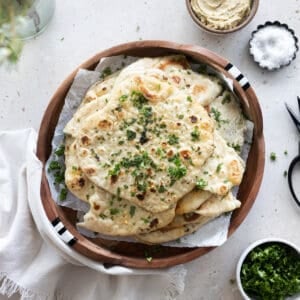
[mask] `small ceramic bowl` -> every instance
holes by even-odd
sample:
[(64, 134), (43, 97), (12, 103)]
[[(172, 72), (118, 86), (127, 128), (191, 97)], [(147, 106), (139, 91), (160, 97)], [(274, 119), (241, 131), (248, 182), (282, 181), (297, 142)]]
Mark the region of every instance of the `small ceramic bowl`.
[[(258, 26), (255, 31), (252, 32), (250, 41), (249, 42), (249, 52), (253, 59), (259, 66), (260, 67), (269, 71), (274, 71), (282, 68), (291, 64), (292, 61), (295, 60), (297, 52), (298, 52), (299, 48), (298, 43), (298, 39), (293, 29), (290, 28), (287, 24), (281, 23), (278, 21), (270, 22), (272, 21), (268, 21), (263, 24), (259, 25)], [(285, 30), (288, 35), (290, 35), (290, 39), (293, 40), (294, 44), (294, 50), (290, 57), (290, 59), (285, 62), (284, 62), (272, 67), (268, 66), (255, 55), (255, 42), (253, 46), (253, 42), (258, 32), (266, 28), (280, 28)], [(278, 60), (278, 49), (274, 49), (275, 56)], [(280, 43), (276, 43), (279, 47), (279, 49), (282, 48), (284, 42)], [(266, 55), (270, 56), (270, 53), (263, 52), (264, 55)], [(285, 56), (287, 55), (285, 50)], [(270, 46), (267, 47), (270, 49)], [(270, 38), (273, 39), (274, 37)], [(261, 40), (260, 43), (261, 45)]]
[[(236, 280), (238, 288), (244, 300), (253, 300), (253, 298), (250, 298), (246, 293), (243, 288), (240, 275), (241, 273), (241, 269), (244, 262), (249, 253), (258, 246), (260, 246), (267, 243), (280, 243), (282, 244), (290, 247), (300, 254), (300, 248), (298, 247), (294, 244), (286, 240), (278, 238), (266, 238), (257, 241), (253, 243), (247, 248), (244, 251), (240, 257), (240, 258), (238, 262), (236, 270)], [(293, 298), (288, 298), (291, 299), (295, 299)]]
[(194, 22), (198, 25), (199, 28), (209, 33), (218, 34), (223, 35), (221, 34), (226, 34), (234, 32), (239, 30), (245, 27), (254, 17), (258, 9), (259, 4), (259, 0), (252, 0), (252, 4), (250, 14), (237, 26), (231, 29), (227, 29), (221, 30), (213, 29), (209, 27), (202, 23), (193, 10), (191, 6), (191, 0), (186, 0), (186, 5), (189, 13)]

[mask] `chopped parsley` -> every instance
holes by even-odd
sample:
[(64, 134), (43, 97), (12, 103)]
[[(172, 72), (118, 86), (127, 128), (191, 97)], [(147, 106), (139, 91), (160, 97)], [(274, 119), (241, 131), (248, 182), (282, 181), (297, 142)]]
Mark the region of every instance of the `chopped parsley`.
[(131, 130), (127, 130), (126, 132), (127, 140), (130, 141), (135, 139), (136, 137), (136, 132), (135, 132)]
[(196, 185), (197, 188), (200, 189), (204, 189), (208, 184), (208, 182), (201, 178), (202, 179), (197, 180)]
[(119, 100), (122, 104), (124, 102), (128, 99), (128, 95), (124, 95), (126, 94), (122, 95), (119, 99)]
[(255, 248), (248, 254), (242, 266), (240, 275), (243, 288), (250, 297), (256, 299), (277, 299), (275, 300), (285, 299), (289, 296), (292, 296), (300, 292), (300, 254), (290, 247), (280, 243), (266, 243)]
[(231, 98), (230, 94), (227, 93), (222, 100), (222, 102), (221, 102), (223, 105), (227, 103), (230, 103), (231, 102)]
[(55, 154), (59, 157), (64, 155), (65, 149), (65, 145), (62, 145), (60, 146), (56, 149)]
[(60, 201), (64, 201), (66, 199), (68, 192), (69, 191), (65, 188), (62, 188), (59, 195), (59, 199)]
[(283, 177), (287, 177), (288, 173), (286, 170), (285, 170), (283, 174), (285, 176)]
[(184, 117), (184, 115), (182, 114), (178, 115), (177, 116), (178, 119), (183, 119)]
[(102, 72), (100, 76), (101, 79), (104, 79), (108, 76), (112, 74), (112, 71), (110, 67), (106, 67)]
[(179, 137), (174, 134), (172, 134), (168, 136), (168, 142), (170, 145), (174, 145), (179, 143)]
[(110, 212), (111, 215), (115, 215), (121, 212), (120, 211), (118, 208), (117, 208), (112, 208), (111, 207)]
[(130, 210), (129, 213), (132, 218), (135, 214), (136, 208), (135, 206), (130, 206)]
[(288, 151), (286, 149), (284, 152), (284, 155), (288, 155)]
[(198, 127), (195, 127), (191, 133), (191, 137), (192, 141), (199, 141), (200, 139), (200, 133), (198, 129)]
[(168, 168), (168, 174), (171, 180), (170, 185), (171, 186), (178, 180), (185, 176), (187, 172), (187, 170), (185, 166), (183, 166), (178, 154), (177, 154), (168, 160), (172, 162), (173, 162), (175, 166), (172, 166)]
[(48, 172), (50, 172), (56, 170), (60, 170), (61, 168), (61, 166), (59, 162), (57, 161), (51, 161), (48, 168)]
[(191, 97), (192, 96), (188, 96), (187, 99), (188, 102), (192, 102), (193, 101)]
[(217, 122), (219, 128), (223, 122), (224, 125), (224, 123), (228, 123), (230, 121), (221, 119), (221, 112), (215, 108), (213, 107), (212, 106), (210, 113), (216, 122)]
[(241, 146), (238, 144), (230, 143), (232, 144), (228, 143), (227, 145), (232, 148), (237, 152), (240, 152), (241, 150)]
[(135, 107), (139, 109), (142, 109), (144, 105), (148, 103), (147, 97), (146, 99), (143, 94), (137, 91), (132, 91), (130, 99)]
[(222, 163), (218, 164), (218, 165), (216, 169), (216, 173), (219, 173), (221, 170), (223, 163)]
[(277, 158), (276, 153), (275, 152), (271, 152), (270, 155), (270, 159), (271, 161), (275, 161)]

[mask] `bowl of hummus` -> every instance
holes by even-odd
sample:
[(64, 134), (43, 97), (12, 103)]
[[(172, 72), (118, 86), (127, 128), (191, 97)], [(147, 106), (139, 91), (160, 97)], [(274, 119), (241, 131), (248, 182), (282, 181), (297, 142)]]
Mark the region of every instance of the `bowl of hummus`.
[(255, 15), (258, 8), (259, 0), (186, 0), (186, 4), (189, 12), (192, 18), (197, 25), (201, 28), (208, 32), (212, 33), (221, 34), (234, 32), (246, 26), (252, 19)]

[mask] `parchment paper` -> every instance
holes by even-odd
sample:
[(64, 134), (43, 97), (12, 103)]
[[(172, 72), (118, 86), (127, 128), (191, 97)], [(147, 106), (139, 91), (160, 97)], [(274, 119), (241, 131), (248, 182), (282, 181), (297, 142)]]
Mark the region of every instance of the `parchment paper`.
[[(64, 157), (55, 155), (55, 150), (64, 144), (64, 138), (63, 129), (76, 111), (87, 91), (91, 85), (100, 80), (102, 72), (108, 67), (114, 72), (119, 70), (137, 60), (139, 58), (131, 57), (118, 56), (102, 59), (94, 71), (80, 69), (77, 74), (71, 87), (66, 97), (64, 105), (57, 124), (52, 142), (52, 152), (46, 164), (47, 171), (52, 160), (58, 161), (62, 165), (64, 165)], [(227, 213), (211, 221), (192, 234), (183, 237), (179, 240), (163, 244), (175, 247), (202, 247), (221, 246), (227, 239), (228, 230), (230, 222), (231, 213)], [(68, 207), (78, 211), (77, 221), (82, 220), (84, 213), (89, 210), (89, 204), (85, 203), (74, 196), (69, 191), (65, 200), (60, 200), (61, 189), (65, 188), (64, 184), (54, 184), (54, 173), (46, 172), (52, 196), (58, 205)], [(191, 65), (193, 70), (205, 69), (205, 72), (218, 76), (229, 89), (233, 92), (233, 87), (232, 80), (221, 74), (216, 73), (213, 69), (204, 65), (192, 63)], [(247, 121), (247, 129), (245, 137), (245, 143), (243, 147), (241, 156), (246, 161), (251, 147), (253, 131), (253, 122)], [(132, 238), (117, 238), (100, 234), (96, 234), (88, 230), (78, 227), (78, 231), (84, 235), (93, 238), (100, 237), (112, 240), (118, 240), (135, 242)], [(236, 197), (238, 190), (238, 186), (232, 191)]]

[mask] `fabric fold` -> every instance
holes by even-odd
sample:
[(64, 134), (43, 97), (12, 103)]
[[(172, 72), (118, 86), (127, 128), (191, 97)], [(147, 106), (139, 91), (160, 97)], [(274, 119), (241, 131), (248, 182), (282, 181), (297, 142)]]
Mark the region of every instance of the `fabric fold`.
[[(6, 131), (0, 132), (0, 267), (0, 294), (10, 296), (17, 292), (21, 294), (21, 299), (39, 299), (43, 300), (54, 299), (163, 299), (173, 299), (184, 291), (184, 280), (186, 273), (184, 266), (179, 266), (165, 270), (135, 270), (117, 266), (106, 270), (100, 262), (96, 268), (94, 262), (86, 258), (82, 260), (80, 254), (71, 249), (65, 248), (66, 245), (55, 245), (56, 241), (55, 236), (51, 234), (48, 221), (43, 214), (40, 198), (40, 186), (42, 166), (35, 154), (37, 136), (33, 129), (27, 129), (10, 132)], [(30, 209), (34, 203), (35, 220), (33, 220)], [(82, 262), (91, 267), (84, 266)], [(90, 269), (93, 264), (94, 269)]]

